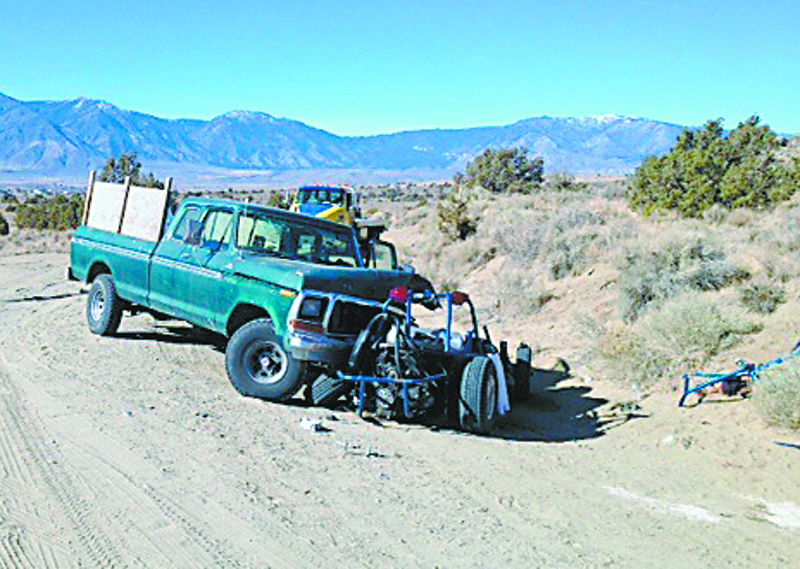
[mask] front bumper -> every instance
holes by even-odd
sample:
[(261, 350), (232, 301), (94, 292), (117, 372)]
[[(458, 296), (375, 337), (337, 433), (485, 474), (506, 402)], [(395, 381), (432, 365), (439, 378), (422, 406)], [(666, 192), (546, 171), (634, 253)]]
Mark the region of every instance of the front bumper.
[(355, 340), (354, 338), (334, 338), (323, 334), (301, 331), (294, 331), (289, 334), (289, 348), (293, 357), (297, 360), (338, 366), (346, 362), (352, 350)]

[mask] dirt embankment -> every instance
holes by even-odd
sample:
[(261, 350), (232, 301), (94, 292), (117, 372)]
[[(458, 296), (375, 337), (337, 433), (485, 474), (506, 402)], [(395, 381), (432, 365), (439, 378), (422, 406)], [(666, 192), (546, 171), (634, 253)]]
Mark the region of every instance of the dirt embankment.
[[(587, 383), (550, 374), (531, 403), (515, 409), (509, 423), (493, 438), (391, 423), (378, 427), (350, 413), (305, 407), (301, 401), (282, 406), (239, 396), (226, 380), (223, 355), (214, 339), (179, 322), (157, 322), (145, 314), (125, 319), (117, 338), (98, 338), (86, 331), (82, 286), (63, 280), (66, 255), (0, 256), (0, 567), (601, 567), (787, 567), (800, 565), (799, 449), (774, 443), (798, 444), (797, 435), (765, 429), (746, 403), (705, 404), (693, 410), (677, 409), (672, 393), (625, 405), (632, 396), (602, 382)], [(315, 433), (300, 427), (303, 417), (321, 418), (328, 431)]]

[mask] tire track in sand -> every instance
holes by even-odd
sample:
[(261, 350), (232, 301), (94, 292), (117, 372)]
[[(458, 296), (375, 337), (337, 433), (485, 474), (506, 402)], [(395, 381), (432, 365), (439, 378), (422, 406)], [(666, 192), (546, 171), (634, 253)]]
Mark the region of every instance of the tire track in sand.
[[(118, 554), (99, 525), (91, 519), (89, 506), (80, 496), (53, 449), (43, 444), (47, 439), (41, 425), (29, 414), (20, 391), (11, 380), (4, 356), (0, 354), (0, 461), (3, 475), (0, 484), (4, 500), (0, 555), (0, 567), (59, 567), (82, 563), (98, 567), (123, 567)], [(61, 540), (58, 535), (69, 535), (69, 527), (75, 528), (73, 539)]]
[[(15, 334), (0, 336), (0, 411), (8, 425), (0, 421), (0, 495), (31, 496), (37, 491), (41, 502), (53, 502), (50, 527), (45, 532), (39, 510), (28, 511), (17, 501), (9, 501), (9, 509), (20, 513), (11, 518), (32, 520), (11, 533), (0, 559), (0, 567), (44, 567), (48, 569), (77, 566), (102, 567), (144, 566), (149, 567), (280, 567), (319, 566), (325, 561), (311, 550), (304, 551), (302, 562), (282, 544), (296, 542), (299, 537), (274, 520), (267, 535), (255, 530), (212, 497), (192, 491), (176, 493), (171, 479), (140, 455), (124, 446), (90, 422), (89, 418), (70, 410), (69, 400), (56, 399), (45, 388), (73, 371), (79, 354), (60, 343), (76, 325), (68, 318), (53, 337), (52, 321), (62, 322), (64, 310), (73, 310), (79, 299), (58, 296), (45, 302), (11, 304), (6, 314), (0, 314), (0, 324), (14, 322)], [(23, 544), (26, 552), (41, 550), (45, 552), (29, 563), (19, 549), (20, 535), (29, 540)], [(27, 482), (15, 489), (1, 477), (6, 472), (13, 473), (13, 480)], [(16, 413), (3, 413), (6, 407), (16, 409)]]

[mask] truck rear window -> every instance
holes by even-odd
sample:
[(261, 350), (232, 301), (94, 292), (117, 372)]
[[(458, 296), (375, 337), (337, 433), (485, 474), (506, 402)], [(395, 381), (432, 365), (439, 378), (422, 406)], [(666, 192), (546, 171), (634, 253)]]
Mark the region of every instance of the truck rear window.
[(304, 225), (285, 219), (271, 216), (264, 212), (246, 212), (240, 215), (235, 245), (240, 249), (320, 264), (359, 267), (352, 239), (348, 234), (335, 232), (318, 226)]

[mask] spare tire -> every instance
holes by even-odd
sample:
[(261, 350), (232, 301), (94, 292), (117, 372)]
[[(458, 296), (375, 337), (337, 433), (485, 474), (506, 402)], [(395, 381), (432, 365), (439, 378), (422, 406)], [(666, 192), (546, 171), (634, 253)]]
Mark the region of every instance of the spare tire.
[(464, 430), (487, 435), (494, 427), (497, 417), (498, 383), (496, 370), (493, 362), (488, 357), (478, 356), (473, 359), (465, 366), (462, 376), (460, 387), (459, 420), (461, 426)]

